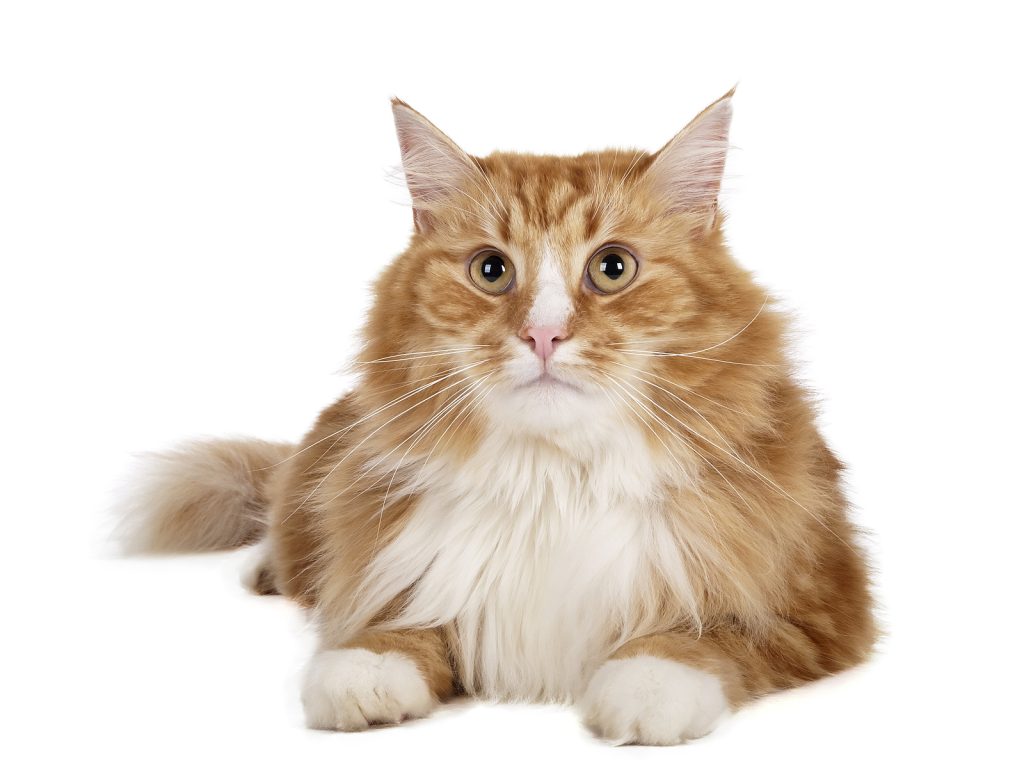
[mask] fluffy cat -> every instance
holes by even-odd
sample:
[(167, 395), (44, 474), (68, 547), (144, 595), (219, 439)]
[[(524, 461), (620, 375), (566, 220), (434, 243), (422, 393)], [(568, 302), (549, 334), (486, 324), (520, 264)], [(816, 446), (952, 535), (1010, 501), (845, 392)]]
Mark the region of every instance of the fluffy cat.
[(322, 644), (306, 672), (302, 697), (309, 726), (347, 731), (423, 715), (457, 692), (495, 699), (574, 702), (594, 733), (617, 742), (672, 744), (705, 735), (726, 712), (757, 696), (837, 672), (867, 658), (875, 637), (866, 566), (841, 488), (841, 466), (816, 430), (810, 395), (796, 382), (785, 349), (785, 320), (725, 246), (717, 203), (731, 120), (731, 92), (708, 107), (658, 153), (607, 151), (564, 157), (501, 153), (472, 158), (409, 105), (392, 102), (403, 164), (413, 203), (415, 232), (408, 247), (380, 276), (364, 330), (358, 386), (324, 411), (299, 446), (234, 440), (199, 443), (154, 458), (131, 505), (131, 546), (142, 551), (210, 549), (260, 542), (249, 584), (259, 593), (281, 592), (316, 612)]

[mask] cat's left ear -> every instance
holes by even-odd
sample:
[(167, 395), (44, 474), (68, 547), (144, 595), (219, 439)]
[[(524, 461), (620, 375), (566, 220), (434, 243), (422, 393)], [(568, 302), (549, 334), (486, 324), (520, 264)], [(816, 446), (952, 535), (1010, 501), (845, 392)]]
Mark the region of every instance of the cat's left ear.
[(471, 157), (421, 114), (395, 97), (392, 104), (396, 128), (407, 185), (412, 199), (415, 225), (418, 232), (428, 232), (434, 227), (437, 210), (454, 197), (464, 193), (480, 178), (481, 172)]
[(670, 211), (688, 213), (696, 216), (706, 228), (714, 223), (727, 153), (734, 88), (705, 109), (659, 151), (646, 172), (646, 178), (657, 194), (663, 197)]

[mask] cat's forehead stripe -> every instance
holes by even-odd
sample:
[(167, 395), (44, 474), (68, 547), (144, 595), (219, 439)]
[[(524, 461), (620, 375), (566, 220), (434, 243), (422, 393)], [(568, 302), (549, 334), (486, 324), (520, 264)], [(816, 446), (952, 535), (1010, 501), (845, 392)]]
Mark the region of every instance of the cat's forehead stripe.
[(602, 229), (609, 210), (608, 199), (616, 194), (628, 177), (639, 172), (646, 162), (637, 160), (637, 154), (627, 155), (615, 153), (584, 155), (574, 158), (554, 158), (496, 153), (479, 161), (491, 181), (492, 189), (501, 199), (495, 229), (504, 242), (520, 244), (557, 231), (562, 236), (578, 241), (591, 239)]

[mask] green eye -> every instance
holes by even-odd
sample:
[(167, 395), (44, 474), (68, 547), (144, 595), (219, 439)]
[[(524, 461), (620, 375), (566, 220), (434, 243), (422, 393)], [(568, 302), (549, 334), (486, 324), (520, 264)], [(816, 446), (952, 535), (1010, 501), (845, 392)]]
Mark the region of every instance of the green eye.
[(637, 275), (638, 267), (636, 259), (628, 250), (620, 246), (611, 245), (603, 247), (592, 256), (587, 268), (587, 275), (592, 286), (598, 293), (609, 294), (616, 293), (629, 285)]
[(470, 262), (469, 269), (470, 278), (477, 287), (489, 294), (500, 294), (505, 292), (512, 284), (515, 272), (514, 267), (510, 259), (495, 249), (484, 249), (476, 254)]

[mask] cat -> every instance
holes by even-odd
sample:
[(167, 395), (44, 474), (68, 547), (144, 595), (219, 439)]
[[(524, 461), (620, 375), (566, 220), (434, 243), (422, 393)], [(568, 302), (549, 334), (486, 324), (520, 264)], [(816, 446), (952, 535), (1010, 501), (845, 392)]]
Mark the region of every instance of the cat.
[(786, 349), (786, 318), (725, 247), (719, 199), (734, 97), (730, 92), (704, 110), (659, 151), (601, 151), (566, 157), (503, 153), (471, 157), (418, 112), (396, 98), (392, 105), (413, 214), (412, 242), (378, 278), (358, 357), (359, 383), (323, 413), (299, 445), (233, 440), (199, 442), (153, 457), (128, 507), (129, 547), (136, 551), (206, 550), (259, 543), (248, 583), (255, 592), (284, 594), (314, 612), (321, 645), (305, 672), (302, 699), (309, 727), (347, 731), (422, 716), (460, 692), (489, 699), (574, 703), (595, 735), (617, 743), (675, 744), (705, 735), (730, 711), (761, 695), (835, 673), (867, 659), (876, 637), (867, 563), (842, 490), (842, 466), (820, 437), (810, 394), (796, 382)]

